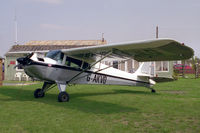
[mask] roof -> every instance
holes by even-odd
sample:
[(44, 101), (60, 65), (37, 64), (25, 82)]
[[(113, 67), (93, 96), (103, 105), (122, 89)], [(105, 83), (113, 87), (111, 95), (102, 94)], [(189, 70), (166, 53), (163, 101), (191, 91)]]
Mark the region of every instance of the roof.
[(13, 45), (11, 49), (10, 48), (9, 53), (12, 52), (19, 52), (30, 51), (34, 51), (32, 52), (37, 51), (47, 51), (52, 50), (63, 49), (67, 49), (81, 47), (91, 46), (89, 45)]
[(67, 40), (57, 41), (54, 40), (50, 41), (30, 41), (28, 42), (24, 45), (13, 45), (9, 51), (7, 52), (5, 56), (12, 55), (10, 54), (22, 53), (39, 52), (48, 52), (49, 50), (66, 49), (81, 47), (93, 46), (98, 45), (102, 45), (107, 43), (106, 41), (96, 40)]
[(98, 40), (50, 40), (46, 41), (30, 41), (25, 44), (26, 45), (97, 45), (106, 44), (106, 41)]

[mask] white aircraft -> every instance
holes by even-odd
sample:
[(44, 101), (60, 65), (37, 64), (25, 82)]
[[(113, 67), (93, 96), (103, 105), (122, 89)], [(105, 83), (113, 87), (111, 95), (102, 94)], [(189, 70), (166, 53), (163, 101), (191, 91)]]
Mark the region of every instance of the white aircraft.
[(45, 93), (50, 89), (57, 85), (60, 92), (58, 96), (58, 102), (69, 102), (69, 96), (66, 90), (67, 85), (72, 84), (91, 84), (114, 85), (144, 86), (150, 88), (152, 92), (156, 91), (151, 87), (156, 83), (151, 75), (142, 73), (142, 64), (135, 73), (130, 73), (119, 70), (101, 63), (104, 58), (109, 57), (113, 57), (115, 56), (126, 59), (129, 58), (136, 60), (140, 62), (153, 61), (158, 61), (181, 60), (188, 59), (192, 57), (194, 53), (192, 49), (176, 41), (169, 39), (158, 39), (154, 40), (150, 40), (146, 41), (134, 42), (118, 43), (86, 47), (66, 49), (56, 50), (48, 52), (45, 57), (41, 57), (36, 53), (32, 53), (25, 57), (17, 59), (18, 63), (24, 69), (25, 73), (31, 77), (44, 81), (44, 83), (41, 89), (36, 89), (34, 93), (34, 98), (39, 98), (44, 97)]

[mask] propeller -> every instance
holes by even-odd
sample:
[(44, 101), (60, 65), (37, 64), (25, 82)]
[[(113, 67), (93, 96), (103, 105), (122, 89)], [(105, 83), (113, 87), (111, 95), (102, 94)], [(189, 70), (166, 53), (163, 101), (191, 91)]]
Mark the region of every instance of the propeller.
[(18, 67), (22, 67), (30, 63), (31, 60), (30, 59), (34, 53), (33, 52), (29, 54), (25, 57), (21, 57), (17, 59), (18, 65), (17, 64), (14, 68)]

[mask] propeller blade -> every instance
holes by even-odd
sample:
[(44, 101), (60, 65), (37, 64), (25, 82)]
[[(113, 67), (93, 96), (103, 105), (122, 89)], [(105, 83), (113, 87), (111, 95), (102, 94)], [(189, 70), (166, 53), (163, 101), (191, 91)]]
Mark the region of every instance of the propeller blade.
[(23, 67), (23, 65), (22, 64), (18, 64), (14, 66), (14, 70), (15, 69), (18, 67)]
[(20, 64), (16, 65), (14, 67), (15, 70), (19, 65)]

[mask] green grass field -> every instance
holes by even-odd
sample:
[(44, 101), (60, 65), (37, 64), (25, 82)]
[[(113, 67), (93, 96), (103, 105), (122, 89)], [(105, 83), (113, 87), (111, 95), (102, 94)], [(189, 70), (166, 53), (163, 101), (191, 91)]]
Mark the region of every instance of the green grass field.
[(159, 133), (157, 132), (165, 133), (172, 132), (183, 133), (181, 132), (190, 133), (200, 133), (200, 79), (179, 79), (178, 81), (158, 84), (154, 87), (157, 91), (157, 93), (153, 94), (147, 89), (143, 87), (110, 86), (84, 85), (71, 86), (67, 90), (70, 95), (70, 102), (66, 103), (61, 103), (57, 102), (57, 96), (59, 92), (57, 88), (55, 88), (49, 91), (44, 98), (38, 99), (33, 98), (33, 93), (35, 89), (41, 87), (41, 84), (26, 86), (8, 86), (0, 87), (0, 133), (60, 133), (58, 132), (67, 133), (123, 133), (146, 132)]

